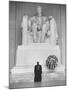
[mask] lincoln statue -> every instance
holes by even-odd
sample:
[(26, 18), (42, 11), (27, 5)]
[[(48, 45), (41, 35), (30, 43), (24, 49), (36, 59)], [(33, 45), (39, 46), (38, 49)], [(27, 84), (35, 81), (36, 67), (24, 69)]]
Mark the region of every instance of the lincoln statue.
[(52, 45), (56, 45), (56, 42), (58, 38), (57, 29), (56, 21), (55, 20), (52, 16), (46, 17), (47, 16), (42, 16), (42, 7), (41, 6), (37, 6), (37, 16), (28, 17), (27, 15), (23, 16), (22, 25), (22, 34), (23, 38), (22, 39), (22, 44), (27, 45), (31, 43), (48, 43)]

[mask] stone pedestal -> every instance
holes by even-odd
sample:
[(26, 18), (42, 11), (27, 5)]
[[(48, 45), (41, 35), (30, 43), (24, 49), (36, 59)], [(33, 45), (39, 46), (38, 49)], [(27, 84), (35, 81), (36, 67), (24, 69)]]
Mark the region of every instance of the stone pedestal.
[(25, 45), (20, 46), (19, 45), (17, 49), (16, 60), (16, 65), (11, 71), (12, 74), (17, 74), (30, 72), (34, 72), (34, 67), (36, 64), (38, 60), (39, 62), (42, 66), (42, 71), (47, 71), (48, 70), (46, 66), (46, 61), (47, 57), (51, 55), (55, 55), (58, 59), (58, 65), (56, 69), (57, 71), (61, 68), (58, 67), (61, 67), (61, 62), (60, 53), (60, 49), (58, 45), (54, 46), (50, 46), (49, 44), (41, 43), (42, 44), (38, 43), (34, 44), (36, 43), (30, 45), (24, 46)]

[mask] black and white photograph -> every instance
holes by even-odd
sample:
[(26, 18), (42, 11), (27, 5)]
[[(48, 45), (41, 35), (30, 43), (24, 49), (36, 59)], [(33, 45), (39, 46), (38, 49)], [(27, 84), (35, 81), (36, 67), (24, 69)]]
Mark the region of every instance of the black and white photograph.
[(65, 86), (66, 84), (66, 70), (67, 72), (66, 63), (66, 4), (45, 3), (35, 2), (16, 1), (9, 1), (9, 88), (12, 89), (27, 88), (46, 87)]

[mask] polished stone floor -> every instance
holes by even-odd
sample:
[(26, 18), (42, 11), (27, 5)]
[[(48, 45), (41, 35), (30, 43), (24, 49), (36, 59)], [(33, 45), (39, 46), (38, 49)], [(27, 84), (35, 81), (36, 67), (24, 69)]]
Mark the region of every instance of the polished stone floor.
[(10, 74), (9, 84), (9, 88), (13, 89), (16, 88), (14, 89), (19, 88), (28, 88), (32, 87), (30, 88), (37, 87), (43, 87), (56, 86), (61, 86), (66, 85), (66, 77), (64, 72), (61, 73), (57, 72), (43, 72), (42, 75), (42, 81), (40, 82), (34, 82), (34, 74), (32, 73), (27, 73), (14, 76), (10, 76), (12, 75)]

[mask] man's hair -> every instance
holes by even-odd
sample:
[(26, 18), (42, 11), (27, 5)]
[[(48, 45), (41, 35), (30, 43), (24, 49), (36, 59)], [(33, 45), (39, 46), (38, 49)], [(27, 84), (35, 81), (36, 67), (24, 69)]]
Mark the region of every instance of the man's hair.
[(38, 64), (39, 64), (38, 60), (37, 63)]

